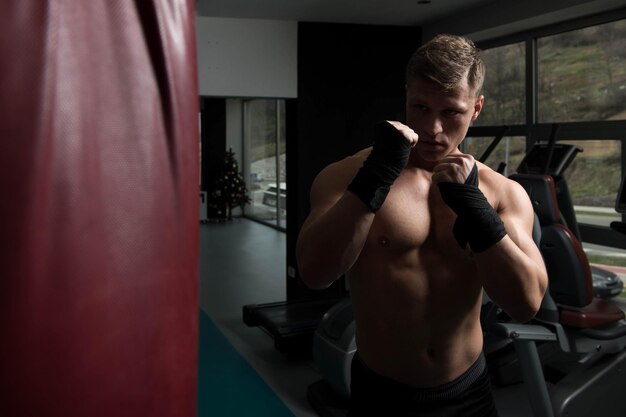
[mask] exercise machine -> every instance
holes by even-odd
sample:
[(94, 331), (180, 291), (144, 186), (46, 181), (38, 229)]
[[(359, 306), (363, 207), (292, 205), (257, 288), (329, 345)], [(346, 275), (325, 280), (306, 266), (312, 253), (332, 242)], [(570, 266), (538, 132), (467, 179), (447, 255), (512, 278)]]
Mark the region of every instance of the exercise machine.
[[(582, 148), (576, 145), (570, 144), (556, 143), (556, 137), (559, 125), (553, 125), (549, 141), (545, 143), (536, 143), (525, 156), (518, 167), (516, 172), (520, 174), (548, 175), (553, 178), (558, 208), (561, 214), (559, 222), (570, 230), (578, 241), (582, 242), (581, 234), (569, 188), (564, 173), (579, 153), (583, 152)], [(599, 293), (594, 285), (594, 295), (605, 297), (613, 296), (621, 292), (623, 285), (619, 277), (613, 272), (591, 264), (592, 280), (606, 287), (605, 294)], [(619, 195), (616, 201), (621, 200)]]
[[(624, 383), (626, 359), (626, 324), (623, 311), (609, 300), (593, 297), (591, 269), (579, 242), (568, 228), (561, 224), (553, 178), (547, 175), (517, 174), (511, 177), (520, 183), (528, 192), (540, 222), (542, 234), (540, 248), (545, 261), (549, 279), (549, 290), (546, 294), (539, 312), (530, 323), (496, 323), (491, 325), (489, 331), (495, 335), (513, 342), (526, 389), (535, 416), (556, 417), (588, 416), (592, 413), (608, 417), (626, 416), (626, 404), (619, 400), (626, 392)], [(553, 348), (549, 358), (540, 356), (540, 346)]]

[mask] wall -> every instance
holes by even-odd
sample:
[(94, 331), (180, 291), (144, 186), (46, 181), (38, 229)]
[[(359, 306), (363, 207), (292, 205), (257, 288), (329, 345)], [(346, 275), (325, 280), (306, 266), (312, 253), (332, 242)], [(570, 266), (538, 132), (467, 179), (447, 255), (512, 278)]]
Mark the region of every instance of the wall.
[(201, 136), (202, 150), (201, 189), (204, 191), (209, 191), (217, 176), (224, 160), (226, 147), (226, 109), (225, 100), (221, 98), (210, 97), (206, 97), (201, 99), (201, 113), (202, 123)]
[(292, 98), (297, 96), (297, 22), (203, 17), (196, 16), (199, 94), (203, 96), (236, 97), (251, 97)]

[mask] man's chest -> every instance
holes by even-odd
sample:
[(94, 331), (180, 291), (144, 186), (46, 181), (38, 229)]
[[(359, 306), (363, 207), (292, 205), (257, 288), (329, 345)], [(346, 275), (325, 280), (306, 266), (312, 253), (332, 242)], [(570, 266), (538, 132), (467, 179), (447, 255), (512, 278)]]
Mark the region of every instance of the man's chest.
[(404, 176), (394, 183), (385, 202), (377, 214), (369, 234), (368, 243), (391, 249), (408, 250), (425, 246), (445, 247), (454, 242), (452, 228), (457, 215), (444, 203), (438, 189), (431, 182), (415, 176)]

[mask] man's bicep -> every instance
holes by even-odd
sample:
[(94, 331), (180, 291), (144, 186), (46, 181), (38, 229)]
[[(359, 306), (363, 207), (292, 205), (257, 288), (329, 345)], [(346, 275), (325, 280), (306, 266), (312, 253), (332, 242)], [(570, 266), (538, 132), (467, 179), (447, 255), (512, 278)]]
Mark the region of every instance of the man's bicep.
[(540, 255), (533, 238), (533, 229), (535, 216), (531, 201), (523, 188), (516, 183), (512, 183), (509, 191), (505, 193), (506, 199), (503, 205), (503, 209), (499, 214), (505, 225), (509, 237), (527, 254)]

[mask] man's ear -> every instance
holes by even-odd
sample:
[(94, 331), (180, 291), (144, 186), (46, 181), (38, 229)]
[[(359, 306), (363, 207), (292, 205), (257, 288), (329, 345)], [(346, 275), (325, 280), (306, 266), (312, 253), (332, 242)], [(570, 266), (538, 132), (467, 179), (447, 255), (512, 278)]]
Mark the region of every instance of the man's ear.
[(472, 116), (472, 121), (476, 120), (476, 119), (482, 110), (484, 102), (484, 97), (485, 96), (481, 95), (476, 99), (474, 106), (474, 110)]

